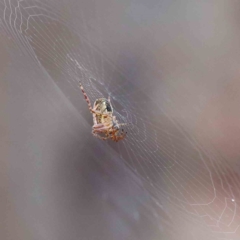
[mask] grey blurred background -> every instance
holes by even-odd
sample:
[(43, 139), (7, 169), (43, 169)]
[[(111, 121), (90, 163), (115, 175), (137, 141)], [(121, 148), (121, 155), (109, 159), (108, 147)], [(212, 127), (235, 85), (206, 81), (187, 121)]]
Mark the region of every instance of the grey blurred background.
[[(239, 106), (240, 100), (239, 1), (215, 0), (211, 1), (135, 0), (121, 1), (67, 0), (0, 0), (0, 239), (73, 240), (158, 240), (216, 240), (234, 240), (240, 238), (239, 184), (240, 180), (240, 115)], [(128, 136), (121, 142), (102, 141), (93, 137), (91, 133), (92, 118), (77, 83), (82, 83), (92, 102), (99, 97), (111, 97), (116, 117), (121, 122), (127, 122)]]

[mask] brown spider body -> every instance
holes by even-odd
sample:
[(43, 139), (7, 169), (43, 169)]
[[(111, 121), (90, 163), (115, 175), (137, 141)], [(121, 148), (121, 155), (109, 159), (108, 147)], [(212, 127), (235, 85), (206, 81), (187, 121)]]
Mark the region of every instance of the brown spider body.
[(90, 111), (93, 115), (93, 120), (94, 126), (93, 124), (92, 131), (93, 135), (103, 140), (110, 139), (111, 139), (116, 142), (117, 142), (125, 137), (126, 133), (123, 133), (123, 131), (120, 131), (120, 126), (126, 125), (125, 123), (119, 124), (114, 115), (113, 117), (113, 109), (110, 100), (110, 98), (106, 99), (107, 98), (101, 98), (97, 99), (94, 103), (93, 108), (91, 107), (91, 103), (81, 84), (80, 83), (80, 88), (88, 105), (88, 107)]

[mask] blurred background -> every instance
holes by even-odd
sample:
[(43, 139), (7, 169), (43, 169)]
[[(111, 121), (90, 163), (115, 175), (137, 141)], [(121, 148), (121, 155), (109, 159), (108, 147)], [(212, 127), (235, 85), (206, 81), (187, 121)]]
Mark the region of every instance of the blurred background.
[[(240, 238), (240, 174), (240, 109), (240, 60), (239, 1), (207, 0), (198, 1), (148, 0), (97, 1), (93, 0), (0, 0), (0, 239), (39, 240), (158, 240), (234, 240)], [(92, 103), (99, 97), (111, 97), (115, 115), (120, 123), (128, 123), (124, 128), (128, 133), (125, 139), (117, 143), (97, 139), (91, 135), (92, 117), (78, 87), (79, 82), (83, 85)]]

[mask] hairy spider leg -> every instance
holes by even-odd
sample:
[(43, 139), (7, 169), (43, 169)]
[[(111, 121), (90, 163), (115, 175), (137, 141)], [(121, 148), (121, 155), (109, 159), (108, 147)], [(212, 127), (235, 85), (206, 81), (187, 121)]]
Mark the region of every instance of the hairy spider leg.
[(79, 83), (79, 86), (84, 96), (85, 100), (87, 102), (90, 112), (92, 109), (91, 102), (84, 89), (81, 83)]
[(103, 137), (94, 132), (91, 133), (94, 135), (94, 136), (103, 140), (106, 140), (110, 137)]
[(104, 124), (100, 123), (99, 124), (95, 124), (93, 125), (93, 129), (97, 129), (95, 130), (103, 128), (106, 126)]

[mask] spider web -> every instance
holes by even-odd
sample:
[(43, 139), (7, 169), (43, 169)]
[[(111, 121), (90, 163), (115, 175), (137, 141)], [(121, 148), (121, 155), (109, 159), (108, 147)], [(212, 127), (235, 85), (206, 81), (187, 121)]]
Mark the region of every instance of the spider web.
[[(138, 180), (150, 197), (151, 202), (145, 203), (156, 210), (149, 217), (156, 226), (164, 217), (155, 209), (161, 209), (166, 216), (164, 228), (174, 239), (236, 239), (239, 234), (240, 217), (239, 206), (239, 176), (211, 143), (194, 132), (199, 114), (210, 97), (217, 95), (219, 89), (225, 85), (224, 81), (216, 87), (216, 82), (209, 83), (204, 79), (205, 73), (199, 71), (195, 77), (190, 64), (184, 70), (181, 64), (182, 53), (177, 51), (176, 42), (186, 41), (177, 35), (171, 38), (173, 50), (167, 49), (173, 55), (178, 55), (173, 63), (159, 56), (168, 56), (163, 47), (169, 39), (160, 35), (168, 32), (164, 24), (175, 25), (174, 20), (169, 20), (168, 15), (172, 16), (181, 6), (169, 1), (143, 3), (134, 1), (127, 2), (87, 1), (82, 2), (62, 1), (7, 0), (1, 0), (0, 5), (2, 29), (13, 38), (23, 52), (32, 58), (33, 62), (50, 76), (77, 110), (89, 124), (89, 136), (91, 131), (92, 120), (77, 84), (81, 82), (92, 103), (98, 98), (110, 96), (114, 110), (114, 114), (120, 123), (126, 123), (127, 137), (118, 143), (106, 142), (96, 142), (113, 150), (118, 158), (124, 165)], [(198, 80), (184, 80), (171, 73), (171, 69), (177, 69), (180, 64), (182, 71), (190, 72), (189, 76)], [(199, 6), (185, 4), (186, 12), (196, 11)], [(201, 93), (207, 86), (208, 90), (205, 99), (201, 100)], [(204, 70), (203, 55), (199, 55), (199, 62)], [(186, 23), (192, 17), (191, 13), (186, 18)], [(190, 44), (193, 52), (195, 46)], [(200, 4), (201, 10), (206, 9)]]

